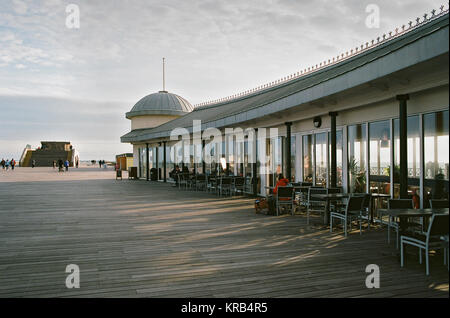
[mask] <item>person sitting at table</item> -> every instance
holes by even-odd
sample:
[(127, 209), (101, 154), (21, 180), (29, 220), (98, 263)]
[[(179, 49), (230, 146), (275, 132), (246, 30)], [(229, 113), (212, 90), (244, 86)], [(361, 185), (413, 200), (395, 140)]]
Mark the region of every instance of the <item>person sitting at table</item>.
[(278, 189), (278, 187), (286, 186), (289, 184), (289, 180), (285, 178), (284, 177), (281, 173), (280, 175), (279, 173), (278, 180), (275, 187), (272, 191), (272, 195), (271, 193), (268, 197), (268, 204), (270, 213), (275, 213), (276, 205), (276, 197)]
[(175, 187), (178, 187), (178, 174), (180, 174), (180, 169), (178, 165), (175, 165), (174, 169), (170, 172), (169, 173), (169, 177), (175, 180)]
[(277, 192), (279, 186), (286, 186), (290, 183), (288, 179), (286, 178), (281, 174), (279, 174), (278, 180), (274, 189), (273, 190), (273, 195), (276, 196)]

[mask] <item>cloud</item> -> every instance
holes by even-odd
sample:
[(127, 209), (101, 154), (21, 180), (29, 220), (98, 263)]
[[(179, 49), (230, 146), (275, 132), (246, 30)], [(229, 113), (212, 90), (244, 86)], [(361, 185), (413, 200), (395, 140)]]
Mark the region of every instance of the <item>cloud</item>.
[(20, 0), (13, 0), (13, 4), (14, 12), (22, 15), (27, 13), (28, 6), (27, 5), (24, 1)]
[[(26, 122), (35, 127), (44, 122), (52, 131), (64, 133), (62, 123), (70, 128), (74, 125), (56, 110), (41, 102), (43, 97), (58, 100), (68, 109), (64, 114), (74, 119), (84, 132), (107, 120), (128, 127), (128, 121), (122, 117), (141, 97), (161, 89), (161, 58), (166, 57), (166, 77), (167, 89), (184, 97), (193, 104), (229, 95), (270, 82), (303, 69), (360, 45), (440, 6), (441, 0), (420, 1), (416, 0), (379, 0), (381, 29), (367, 29), (364, 24), (366, 16), (365, 8), (373, 0), (327, 0), (305, 1), (279, 0), (161, 0), (97, 1), (79, 0), (81, 29), (68, 29), (65, 25), (66, 14), (65, 8), (72, 0), (47, 0), (21, 1), (3, 1), (0, 14), (0, 94), (11, 99), (6, 107), (4, 99), (0, 101), (2, 116), (5, 107), (17, 108), (26, 113)], [(7, 132), (10, 138), (23, 129), (14, 114), (8, 112), (9, 119), (3, 119), (2, 125), (10, 121)], [(110, 141), (116, 142), (123, 131), (115, 126), (108, 126)], [(101, 114), (92, 114), (106, 101), (118, 102), (121, 106), (114, 108), (104, 107)], [(74, 101), (91, 100), (91, 107), (78, 107)], [(34, 98), (27, 101), (28, 109), (20, 108), (25, 98)]]

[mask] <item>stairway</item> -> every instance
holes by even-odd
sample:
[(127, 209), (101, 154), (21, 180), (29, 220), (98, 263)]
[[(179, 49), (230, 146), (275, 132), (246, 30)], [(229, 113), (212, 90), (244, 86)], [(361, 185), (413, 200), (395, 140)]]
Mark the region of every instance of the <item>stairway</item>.
[(31, 159), (29, 163), (31, 166), (32, 161), (35, 160), (37, 168), (38, 167), (51, 167), (54, 160), (56, 162), (60, 159), (64, 160), (62, 161), (69, 160), (70, 162), (71, 156), (71, 151), (57, 150), (48, 150), (38, 149), (32, 152), (32, 154)]

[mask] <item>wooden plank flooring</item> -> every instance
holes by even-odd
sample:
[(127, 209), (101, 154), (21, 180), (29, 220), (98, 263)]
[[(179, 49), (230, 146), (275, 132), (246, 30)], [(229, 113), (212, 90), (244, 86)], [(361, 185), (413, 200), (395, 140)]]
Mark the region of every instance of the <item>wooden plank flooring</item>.
[[(113, 171), (96, 168), (71, 169), (70, 173), (59, 174), (50, 168), (18, 168), (13, 172), (0, 171), (0, 297), (449, 297), (449, 276), (441, 255), (431, 256), (431, 275), (427, 278), (423, 265), (419, 265), (416, 255), (409, 255), (406, 269), (401, 268), (393, 245), (387, 245), (385, 229), (377, 228), (360, 235), (356, 231), (346, 238), (340, 232), (332, 233), (320, 226), (306, 226), (306, 218), (302, 215), (278, 217), (254, 214), (252, 199), (237, 197), (232, 199), (220, 198), (208, 193), (178, 190), (167, 184), (142, 181), (114, 180)], [(378, 264), (381, 271), (381, 289), (367, 289), (365, 285), (365, 267), (369, 264)], [(81, 289), (67, 289), (65, 285), (67, 264), (78, 264), (81, 272)]]

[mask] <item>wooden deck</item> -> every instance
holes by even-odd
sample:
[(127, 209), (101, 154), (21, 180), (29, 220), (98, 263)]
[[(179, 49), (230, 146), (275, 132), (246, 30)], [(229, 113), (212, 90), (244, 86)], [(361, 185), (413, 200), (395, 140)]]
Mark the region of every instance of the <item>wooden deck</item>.
[[(394, 245), (387, 245), (385, 229), (366, 231), (361, 237), (356, 231), (346, 238), (340, 232), (331, 234), (327, 229), (316, 226), (307, 227), (305, 217), (255, 215), (251, 198), (220, 199), (208, 193), (178, 190), (167, 184), (142, 181), (114, 180), (112, 171), (106, 171), (95, 168), (84, 168), (60, 175), (50, 168), (19, 168), (12, 172), (0, 171), (0, 297), (449, 297), (449, 278), (447, 269), (442, 262), (442, 255), (432, 256), (431, 275), (427, 278), (424, 267), (414, 255), (409, 256), (407, 267), (401, 270)], [(81, 289), (67, 289), (65, 285), (67, 264), (78, 264), (81, 271)], [(365, 267), (369, 264), (378, 264), (381, 271), (381, 288), (367, 290)]]

